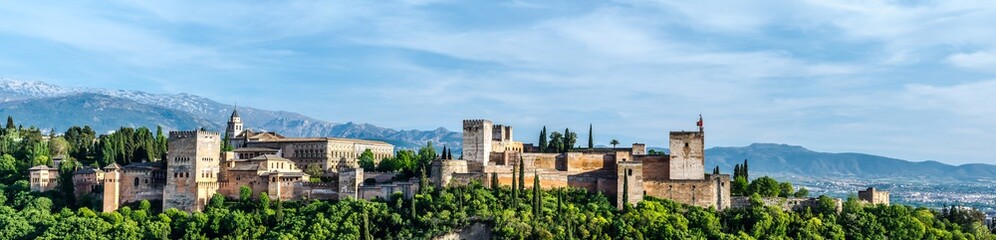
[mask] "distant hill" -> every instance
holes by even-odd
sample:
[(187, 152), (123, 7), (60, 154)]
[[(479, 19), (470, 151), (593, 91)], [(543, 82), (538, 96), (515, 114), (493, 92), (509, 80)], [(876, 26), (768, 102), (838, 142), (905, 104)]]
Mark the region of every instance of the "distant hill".
[(758, 143), (745, 147), (715, 147), (706, 150), (706, 165), (708, 170), (718, 165), (723, 172), (731, 173), (734, 165), (742, 163), (744, 159), (748, 159), (748, 164), (753, 177), (763, 175), (768, 175), (795, 178), (825, 178), (848, 179), (908, 179), (934, 181), (977, 181), (983, 179), (996, 179), (996, 166), (984, 164), (969, 164), (954, 166), (934, 161), (917, 162), (859, 153), (826, 153), (812, 151), (802, 147), (780, 144), (762, 144)]
[[(26, 126), (33, 125), (46, 130), (52, 128), (62, 131), (73, 125), (89, 125), (99, 132), (111, 131), (123, 126), (146, 126), (153, 128), (158, 125), (170, 130), (202, 127), (221, 132), (235, 106), (219, 103), (210, 99), (190, 94), (156, 94), (138, 91), (86, 88), (70, 88), (34, 81), (22, 81), (0, 78), (0, 114), (14, 116), (16, 120)], [(438, 146), (442, 144), (460, 151), (461, 134), (441, 128), (429, 131), (411, 130), (398, 130), (360, 123), (339, 124), (315, 119), (301, 114), (283, 111), (272, 111), (240, 106), (239, 112), (248, 129), (276, 131), (286, 136), (311, 137), (343, 137), (387, 141), (401, 148), (415, 148), (431, 141)]]

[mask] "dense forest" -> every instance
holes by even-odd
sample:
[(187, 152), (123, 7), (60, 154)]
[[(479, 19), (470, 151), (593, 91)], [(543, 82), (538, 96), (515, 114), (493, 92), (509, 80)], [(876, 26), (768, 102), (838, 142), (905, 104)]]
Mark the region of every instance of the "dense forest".
[[(430, 151), (409, 152), (384, 165), (383, 169), (404, 171), (419, 178), (422, 188), (411, 200), (396, 194), (389, 199), (326, 201), (311, 200), (286, 202), (272, 201), (264, 194), (252, 197), (246, 188), (238, 199), (227, 199), (217, 194), (203, 212), (188, 213), (172, 209), (160, 210), (157, 203), (145, 201), (131, 204), (114, 212), (100, 213), (84, 201), (73, 200), (69, 188), (40, 193), (30, 191), (25, 168), (35, 164), (51, 164), (49, 156), (68, 155), (61, 166), (68, 172), (77, 167), (112, 161), (125, 162), (153, 159), (165, 150), (161, 135), (139, 130), (97, 137), (85, 128), (71, 129), (61, 137), (51, 136), (47, 142), (38, 129), (17, 127), (9, 120), (8, 127), (3, 130), (0, 166), (0, 239), (428, 239), (475, 224), (482, 224), (491, 230), (493, 239), (996, 239), (983, 223), (979, 211), (954, 207), (939, 210), (899, 205), (886, 206), (865, 204), (852, 197), (845, 202), (842, 211), (838, 213), (831, 199), (821, 195), (819, 205), (798, 211), (784, 211), (778, 207), (762, 205), (761, 196), (797, 195), (796, 191), (783, 191), (792, 186), (766, 177), (756, 178), (739, 191), (750, 196), (752, 207), (719, 211), (648, 197), (636, 205), (618, 211), (611, 200), (600, 194), (569, 188), (543, 190), (525, 185), (537, 186), (538, 182), (491, 188), (475, 182), (470, 185), (439, 189), (429, 186), (426, 173), (419, 168)], [(61, 138), (67, 142), (65, 149), (54, 151), (51, 139)], [(746, 171), (737, 171), (736, 175), (746, 178)]]

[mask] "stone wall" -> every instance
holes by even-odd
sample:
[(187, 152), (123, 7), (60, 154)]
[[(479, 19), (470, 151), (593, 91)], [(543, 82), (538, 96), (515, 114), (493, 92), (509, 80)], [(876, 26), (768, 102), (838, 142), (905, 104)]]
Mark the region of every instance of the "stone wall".
[(162, 180), (161, 171), (136, 170), (124, 169), (121, 174), (119, 196), (119, 204), (125, 204), (145, 200), (154, 201), (163, 199), (164, 182)]
[(670, 132), (670, 164), (669, 171), (670, 179), (681, 180), (700, 180), (704, 178), (704, 132)]
[(670, 199), (682, 203), (703, 207), (716, 207), (719, 211), (731, 207), (730, 192), (730, 182), (729, 175), (722, 174), (720, 175), (709, 175), (701, 180), (644, 180), (644, 188), (647, 196)]
[[(536, 169), (541, 169), (547, 171), (555, 171), (560, 170), (564, 168), (563, 164), (558, 165), (559, 161), (560, 153), (523, 153), (521, 154), (523, 162), (526, 166), (526, 171), (531, 172)], [(513, 161), (515, 162), (508, 164), (511, 165), (518, 165), (518, 161)]]
[(339, 188), (338, 191), (338, 199), (353, 198), (358, 198), (357, 191), (363, 180), (363, 176), (364, 170), (361, 168), (356, 168), (352, 169), (347, 169), (339, 172), (338, 183)]
[(447, 186), (449, 186), (454, 174), (467, 173), (468, 171), (467, 161), (463, 160), (445, 160), (437, 159), (431, 163), (431, 179), (435, 187), (440, 188)]
[[(814, 208), (818, 206), (819, 202), (818, 198), (790, 198), (766, 197), (761, 199), (765, 206), (775, 206), (780, 208), (785, 211), (803, 211), (807, 208)], [(731, 208), (744, 208), (751, 207), (750, 197), (741, 196), (731, 197)], [(843, 201), (838, 198), (833, 199), (835, 206), (835, 210), (839, 213), (842, 211)]]
[(604, 153), (591, 153), (569, 152), (563, 155), (566, 165), (566, 171), (571, 172), (584, 172), (605, 169), (611, 170), (615, 168), (616, 159), (614, 154)]
[(636, 160), (642, 162), (644, 172), (643, 176), (645, 180), (670, 180), (670, 173), (669, 175), (670, 168), (670, 162), (668, 156), (658, 156), (644, 155), (635, 157)]

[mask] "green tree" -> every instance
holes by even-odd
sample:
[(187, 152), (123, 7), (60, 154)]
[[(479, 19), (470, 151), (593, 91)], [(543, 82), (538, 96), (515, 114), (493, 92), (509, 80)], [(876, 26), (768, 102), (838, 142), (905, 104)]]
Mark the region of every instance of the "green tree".
[(241, 186), (240, 189), (240, 195), (239, 201), (245, 204), (246, 203), (248, 203), (251, 199), (252, 191), (249, 187), (245, 186)]
[(577, 134), (578, 133), (569, 131), (569, 129), (565, 129), (564, 138), (564, 143), (563, 148), (560, 152), (565, 152), (570, 149), (574, 148), (577, 141)]
[(376, 167), (376, 163), (374, 157), (374, 155), (371, 149), (366, 149), (361, 154), (358, 160), (359, 164), (359, 166), (365, 170), (366, 171), (374, 171)]
[(541, 217), (542, 213), (542, 193), (538, 173), (534, 172), (533, 197), (533, 215), (537, 218)]
[(548, 148), (547, 137), (547, 131), (545, 126), (544, 125), (539, 136), (538, 147), (541, 153), (542, 152), (546, 152), (547, 148)]
[(793, 187), (791, 183), (789, 182), (781, 182), (780, 184), (779, 182), (779, 187), (780, 191), (778, 195), (780, 197), (787, 198), (794, 197), (795, 192)]
[(12, 117), (13, 116), (8, 116), (6, 124), (6, 128), (8, 131), (16, 128), (16, 126)]
[(325, 176), (326, 171), (318, 164), (309, 164), (305, 170), (303, 171), (310, 176), (309, 181), (312, 182), (321, 182), (323, 177)]
[(617, 145), (621, 143), (618, 140), (614, 139), (613, 138), (610, 142), (610, 146), (611, 145), (614, 147), (612, 148), (616, 148)]
[(754, 180), (749, 184), (747, 189), (749, 193), (757, 193), (764, 197), (777, 197), (781, 193), (781, 189), (778, 182), (772, 178), (767, 176), (763, 176)]
[(749, 184), (745, 177), (741, 176), (737, 176), (731, 184), (731, 193), (732, 195), (743, 196), (748, 196), (748, 188)]
[(549, 143), (548, 149), (549, 148), (553, 149), (558, 152), (563, 152), (564, 146), (564, 135), (556, 131), (555, 131), (551, 133), (550, 132)]
[(801, 187), (794, 193), (794, 197), (799, 198), (805, 198), (809, 196), (809, 191), (805, 187)]
[(518, 172), (519, 179), (518, 184), (519, 182), (519, 191), (524, 191), (525, 188), (524, 179), (525, 168), (524, 161), (520, 155), (519, 160), (519, 174)]
[(593, 139), (593, 126), (591, 123), (589, 126), (588, 143), (588, 147), (589, 149), (593, 149), (594, 148)]

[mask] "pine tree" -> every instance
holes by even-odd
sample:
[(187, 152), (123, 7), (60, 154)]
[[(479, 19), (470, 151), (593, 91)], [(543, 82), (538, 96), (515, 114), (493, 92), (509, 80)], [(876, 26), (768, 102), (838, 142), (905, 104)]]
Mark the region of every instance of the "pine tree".
[(16, 128), (16, 126), (13, 121), (12, 116), (8, 116), (6, 125), (6, 129), (11, 130)]
[(589, 149), (593, 149), (594, 148), (593, 141), (593, 126), (591, 123), (589, 127), (588, 143), (588, 147)]
[(539, 141), (538, 145), (540, 152), (546, 152), (547, 146), (548, 148), (547, 137), (547, 131), (545, 126), (544, 126), (540, 134)]

